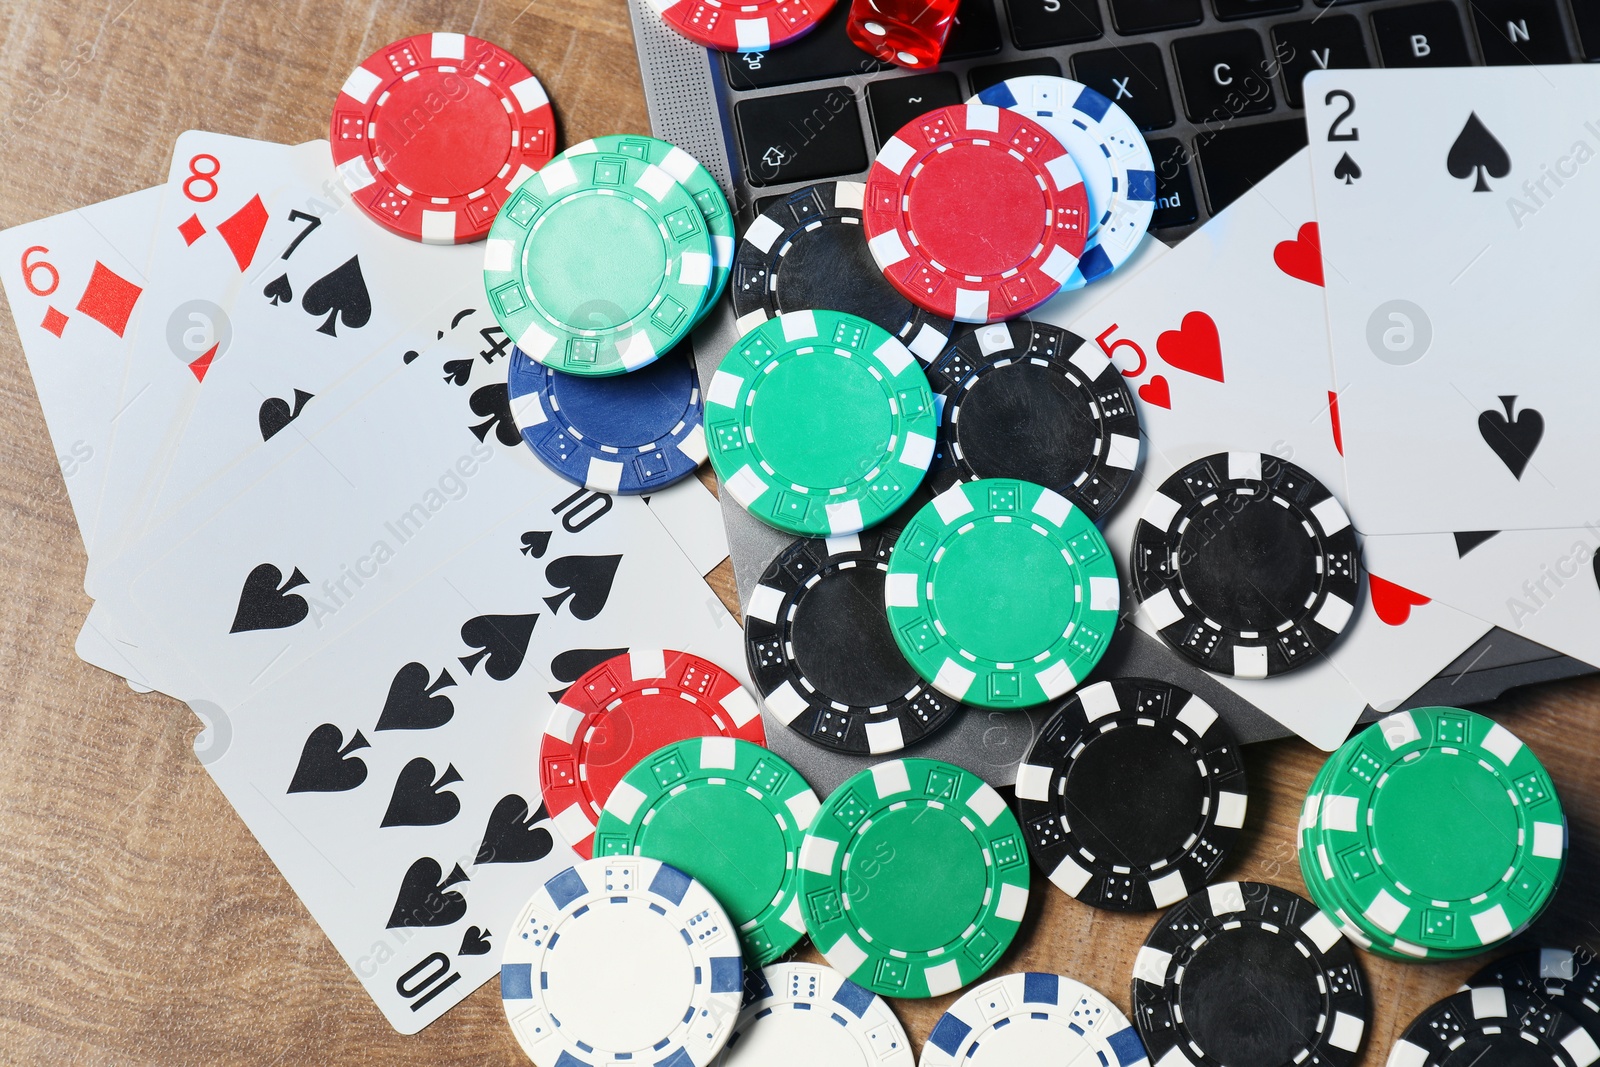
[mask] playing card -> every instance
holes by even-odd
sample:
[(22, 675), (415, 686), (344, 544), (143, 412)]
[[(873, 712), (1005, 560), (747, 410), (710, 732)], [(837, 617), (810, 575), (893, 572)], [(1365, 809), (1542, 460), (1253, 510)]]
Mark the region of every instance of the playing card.
[(1600, 545), (1599, 521), (1571, 529), (1375, 536), (1367, 539), (1365, 549), (1369, 562), (1414, 592), (1411, 596), (1433, 598), (1521, 636), (1590, 664), (1600, 664), (1600, 568), (1595, 551)]
[[(296, 224), (287, 243), (261, 256), (256, 286), (245, 289), (227, 313), (234, 338), (227, 357), (212, 361), (179, 437), (169, 453), (145, 519), (147, 527), (215, 479), (230, 476), (238, 461), (255, 450), (285, 449), (284, 429), (320, 402), (377, 347), (393, 344), (413, 324), (424, 319), (437, 335), (450, 324), (445, 308), (459, 308), (482, 302), (482, 250), (470, 245), (432, 245), (410, 240), (374, 224), (345, 194), (325, 142), (316, 142), (323, 151), (315, 166), (286, 186), (277, 199), (277, 213)], [(502, 354), (511, 347), (497, 327), (484, 343)]]
[[(1145, 452), (1141, 476), (1104, 528), (1123, 574), (1130, 574), (1129, 553), (1140, 517), (1165, 478), (1190, 461), (1218, 452), (1255, 452), (1293, 462), (1323, 482), (1338, 498), (1343, 496), (1339, 427), (1331, 400), (1331, 380), (1307, 155), (1302, 151), (1114, 295), (1089, 310), (1070, 327), (1084, 339), (1083, 358), (1111, 358), (1137, 388)], [(1370, 588), (1327, 657), (1291, 673), (1266, 679), (1220, 678), (1224, 685), (1313, 743), (1330, 750), (1340, 744), (1368, 704), (1383, 711), (1398, 705), (1489, 628), (1479, 620), (1439, 604), (1402, 612), (1387, 611), (1387, 582), (1369, 577)], [(1158, 629), (1146, 611), (1137, 610), (1133, 622), (1153, 635)]]
[[(211, 774), (396, 1030), (414, 1033), (494, 975), (513, 922), (532, 887), (575, 860), (551, 829), (540, 798), (537, 752), (553, 701), (573, 676), (609, 652), (663, 646), (694, 652), (742, 676), (742, 632), (667, 536), (639, 545), (627, 509), (600, 511), (580, 500), (555, 515), (521, 509), (459, 541), (459, 555), (292, 672), (226, 712), (197, 706), (209, 719), (226, 723), (226, 745), (202, 734), (196, 745)], [(610, 600), (596, 616), (593, 589), (574, 586), (569, 561), (621, 555)], [(582, 625), (565, 633), (579, 644), (552, 644), (545, 638), (576, 618)]]
[(729, 557), (729, 548), (720, 506), (714, 494), (695, 476), (646, 498), (652, 513), (673, 537), (694, 567), (703, 574), (708, 574)]
[(85, 548), (92, 549), (91, 539), (128, 349), (147, 284), (145, 276), (162, 191), (159, 186), (0, 232), (0, 274)]
[(1589, 459), (1592, 431), (1591, 395), (1600, 383), (1600, 365), (1585, 357), (1591, 318), (1586, 301), (1572, 297), (1600, 285), (1600, 265), (1589, 251), (1600, 234), (1593, 159), (1600, 144), (1600, 71), (1584, 66), (1316, 71), (1305, 82), (1308, 129), (1351, 512), (1366, 534), (1570, 527), (1586, 520), (1600, 486), (1600, 470)]
[[(571, 613), (551, 615), (539, 639), (560, 642), (571, 617), (586, 623), (602, 611), (628, 558), (667, 537), (640, 498), (613, 498), (569, 484), (547, 469), (524, 444), (511, 417), (502, 367), (505, 353), (483, 347), (485, 336), (503, 337), (484, 308), (452, 310), (440, 322), (374, 353), (319, 407), (312, 407), (282, 431), (284, 450), (261, 450), (238, 465), (237, 473), (184, 506), (107, 568), (102, 600), (127, 633), (165, 663), (143, 661), (145, 677), (165, 692), (231, 707), (368, 618), (459, 551), (460, 545), (510, 515), (527, 523), (524, 566), (544, 558), (550, 582), (569, 588)], [(606, 552), (582, 548), (602, 519), (619, 530)], [(557, 529), (575, 535), (578, 543), (557, 552), (549, 540)], [(621, 607), (622, 613), (642, 608), (648, 598)]]
[(99, 566), (115, 555), (123, 528), (132, 526), (152, 501), (151, 488), (162, 470), (165, 455), (181, 433), (191, 403), (213, 362), (226, 358), (235, 338), (229, 311), (243, 292), (252, 290), (265, 262), (294, 240), (288, 229), (304, 227), (278, 210), (278, 196), (296, 177), (314, 174), (323, 160), (316, 143), (295, 148), (192, 131), (179, 136), (155, 227), (139, 327), (130, 345), (121, 378), (109, 455), (101, 488), (85, 589), (94, 595)]

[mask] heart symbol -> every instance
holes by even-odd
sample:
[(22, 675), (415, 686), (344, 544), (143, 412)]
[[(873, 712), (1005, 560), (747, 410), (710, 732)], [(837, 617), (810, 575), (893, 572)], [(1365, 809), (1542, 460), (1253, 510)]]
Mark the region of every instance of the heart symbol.
[(1369, 574), (1369, 587), (1374, 610), (1381, 621), (1390, 626), (1401, 626), (1409, 619), (1412, 607), (1426, 605), (1430, 599), (1395, 583), (1390, 582), (1375, 575)]
[(1142, 401), (1171, 410), (1171, 401), (1169, 384), (1164, 376), (1158, 374), (1153, 376), (1149, 381), (1139, 387), (1137, 391), (1139, 397)]
[(1156, 348), (1161, 358), (1174, 368), (1219, 382), (1224, 381), (1219, 335), (1213, 319), (1205, 312), (1193, 311), (1185, 315), (1178, 330), (1166, 331), (1158, 336)]
[(1321, 258), (1318, 225), (1315, 221), (1302, 224), (1294, 240), (1282, 241), (1275, 246), (1273, 256), (1275, 264), (1286, 274), (1294, 278), (1319, 286), (1324, 284), (1323, 264)]

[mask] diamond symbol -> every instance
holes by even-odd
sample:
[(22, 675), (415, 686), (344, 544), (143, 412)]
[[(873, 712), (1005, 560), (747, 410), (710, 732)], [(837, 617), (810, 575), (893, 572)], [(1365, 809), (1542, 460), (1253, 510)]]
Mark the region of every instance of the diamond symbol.
[(42, 323), (42, 328), (60, 338), (69, 318), (53, 306), (49, 307)]
[(179, 225), (178, 229), (186, 244), (190, 246), (207, 232), (203, 223), (199, 220), (197, 215), (192, 214), (189, 218)]

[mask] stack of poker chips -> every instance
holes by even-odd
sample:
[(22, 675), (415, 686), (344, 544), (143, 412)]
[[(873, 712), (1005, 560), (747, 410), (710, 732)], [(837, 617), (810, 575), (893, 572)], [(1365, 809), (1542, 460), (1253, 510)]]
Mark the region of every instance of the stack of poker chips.
[(1432, 707), (1394, 713), (1355, 736), (1332, 755), (1314, 781), (1303, 808), (1297, 842), (1302, 873), (1313, 898), (1358, 944), (1377, 954), (1400, 960), (1465, 958), (1484, 953), (1522, 932), (1544, 912), (1561, 880), (1567, 857), (1567, 823), (1552, 781), (1535, 754), (1510, 731), (1484, 716), (1458, 708)]

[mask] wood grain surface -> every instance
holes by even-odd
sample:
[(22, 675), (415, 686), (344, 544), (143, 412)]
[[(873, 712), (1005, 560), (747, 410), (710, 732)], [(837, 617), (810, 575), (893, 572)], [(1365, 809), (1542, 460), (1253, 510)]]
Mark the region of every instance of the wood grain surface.
[[(493, 981), (420, 1035), (404, 1038), (390, 1029), (193, 756), (190, 742), (200, 726), (185, 705), (134, 693), (119, 680), (77, 661), (71, 647), (89, 604), (82, 591), (83, 551), (14, 329), (7, 315), (0, 338), (0, 759), (0, 1062), (36, 1064), (514, 1064), (526, 1062), (509, 1034)], [(0, 7), (0, 228), (157, 184), (177, 134), (192, 127), (292, 143), (325, 137), (331, 100), (352, 66), (393, 38), (441, 28), (478, 34), (511, 48), (540, 76), (554, 101), (564, 145), (599, 134), (648, 130), (627, 14), (621, 0), (542, 0), (533, 4), (146, 0), (9, 2)], [(1574, 853), (1558, 902), (1534, 933), (1552, 941), (1600, 948), (1600, 680), (1587, 679), (1526, 692), (1491, 708), (1547, 761), (1569, 810)], [(1051, 969), (1089, 982), (1127, 1010), (1132, 960), (1153, 917), (1094, 911), (1069, 899), (1040, 879), (1021, 936), (996, 970)], [(1292, 843), (1298, 805), (1322, 757), (1305, 743), (1277, 742), (1249, 748), (1252, 817), (1228, 877), (1268, 880), (1303, 891)], [(1375, 1008), (1363, 1065), (1380, 1065), (1405, 1022), (1472, 972), (1474, 963), (1403, 965), (1363, 956)], [(950, 998), (894, 1004), (918, 1048)], [(716, 578), (731, 607), (731, 576), (725, 565)]]

